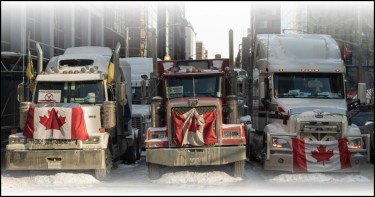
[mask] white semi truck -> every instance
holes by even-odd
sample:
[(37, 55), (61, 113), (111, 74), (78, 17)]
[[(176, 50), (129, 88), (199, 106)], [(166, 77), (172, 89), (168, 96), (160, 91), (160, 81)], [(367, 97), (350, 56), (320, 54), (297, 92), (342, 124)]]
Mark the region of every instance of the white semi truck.
[(119, 60), (125, 62), (130, 65), (132, 71), (131, 76), (131, 83), (132, 87), (131, 91), (132, 95), (132, 123), (133, 127), (138, 129), (140, 134), (138, 138), (139, 144), (136, 156), (140, 160), (141, 152), (144, 148), (144, 135), (146, 132), (147, 128), (151, 126), (151, 122), (150, 93), (150, 74), (153, 70), (153, 58), (137, 57), (128, 57), (126, 58), (122, 58)]
[(261, 160), (265, 169), (272, 170), (300, 172), (347, 171), (354, 170), (362, 164), (369, 161), (369, 135), (362, 134), (356, 125), (348, 125), (347, 108), (345, 94), (345, 67), (341, 58), (339, 48), (335, 40), (330, 35), (298, 34), (260, 34), (255, 37), (252, 49), (252, 57), (250, 68), (253, 78), (249, 88), (253, 91), (252, 98), (252, 124), (254, 130), (248, 129), (248, 136), (247, 152), (250, 160)]
[[(121, 159), (129, 163), (135, 162), (135, 144), (138, 130), (131, 127), (131, 105), (130, 66), (125, 64), (120, 66), (118, 55), (120, 44), (118, 44), (113, 53), (110, 48), (93, 46), (68, 48), (63, 55), (52, 57), (43, 72), (42, 62), (38, 61), (38, 74), (35, 81), (35, 86), (31, 102), (21, 101), (20, 106), (20, 119), (19, 126), (23, 133), (17, 133), (9, 136), (9, 143), (6, 147), (6, 170), (94, 170), (96, 178), (100, 180), (107, 180), (110, 174), (113, 160)], [(107, 72), (111, 58), (114, 64), (113, 81), (109, 83)], [(38, 43), (38, 60), (42, 60), (43, 53)], [(19, 86), (19, 98), (22, 98), (23, 87)]]

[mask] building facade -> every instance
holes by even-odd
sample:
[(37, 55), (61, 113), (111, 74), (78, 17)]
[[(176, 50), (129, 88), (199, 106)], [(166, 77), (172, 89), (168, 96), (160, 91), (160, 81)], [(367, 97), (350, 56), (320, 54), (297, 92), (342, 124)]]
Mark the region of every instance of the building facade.
[(208, 51), (206, 50), (202, 41), (197, 41), (196, 44), (196, 59), (198, 60), (207, 59), (208, 55)]

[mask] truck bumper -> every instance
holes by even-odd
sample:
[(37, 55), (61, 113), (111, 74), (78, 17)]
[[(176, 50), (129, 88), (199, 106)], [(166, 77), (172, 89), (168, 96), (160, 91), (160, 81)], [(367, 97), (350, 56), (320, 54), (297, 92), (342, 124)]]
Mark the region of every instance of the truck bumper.
[(95, 150), (6, 150), (5, 158), (6, 162), (6, 169), (9, 170), (69, 170), (77, 170), (100, 169), (105, 169), (105, 153), (103, 149), (97, 149)]
[[(293, 172), (293, 155), (291, 154), (270, 154), (269, 160), (266, 159), (264, 165), (264, 169), (267, 170), (286, 171)], [(349, 168), (338, 170), (333, 171), (336, 172), (359, 172), (361, 169), (361, 167), (368, 163), (367, 158), (367, 156), (356, 153), (352, 153), (351, 156), (351, 168)]]
[(227, 164), (246, 159), (246, 151), (245, 146), (230, 146), (228, 147), (219, 147), (183, 148), (164, 148), (150, 149), (146, 149), (146, 162), (168, 166), (186, 166), (209, 165), (220, 165)]

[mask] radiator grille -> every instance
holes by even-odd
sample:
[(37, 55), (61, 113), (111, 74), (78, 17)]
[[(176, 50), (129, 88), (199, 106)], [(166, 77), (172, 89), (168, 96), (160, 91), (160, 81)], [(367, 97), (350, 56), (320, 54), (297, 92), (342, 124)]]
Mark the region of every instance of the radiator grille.
[[(214, 111), (215, 109), (215, 107), (211, 106), (206, 106), (204, 107), (196, 107), (197, 112), (198, 110), (199, 115), (205, 114), (205, 113)], [(178, 108), (173, 108), (172, 111), (174, 110), (178, 115), (181, 115), (187, 112), (193, 108), (189, 107), (180, 107)]]
[(140, 117), (132, 117), (132, 126), (133, 128), (137, 128), (139, 131), (143, 131), (142, 126), (142, 118)]

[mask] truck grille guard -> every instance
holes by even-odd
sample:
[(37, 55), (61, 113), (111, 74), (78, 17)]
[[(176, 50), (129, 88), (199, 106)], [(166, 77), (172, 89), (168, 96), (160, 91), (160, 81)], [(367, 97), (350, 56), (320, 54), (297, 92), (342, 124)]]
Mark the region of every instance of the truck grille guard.
[[(283, 138), (288, 137), (290, 142), (292, 137), (293, 138), (297, 137), (297, 134), (273, 134), (267, 133), (266, 146), (267, 146), (266, 151), (266, 160), (270, 160), (271, 151), (280, 151), (287, 152), (291, 154), (292, 154), (293, 150), (292, 151), (292, 146), (289, 148), (275, 148), (271, 146), (272, 144), (272, 138), (275, 137), (279, 138), (282, 137)], [(367, 160), (369, 163), (370, 159), (370, 149), (368, 145), (370, 145), (370, 134), (361, 134), (357, 135), (348, 135), (344, 137), (351, 138), (365, 138), (366, 143), (366, 147), (365, 148), (357, 149), (351, 149), (349, 148), (350, 153), (366, 153), (367, 155)]]
[(82, 140), (64, 139), (28, 139), (29, 149), (44, 149), (48, 148), (59, 149), (80, 149), (82, 145)]
[(300, 131), (299, 137), (315, 141), (324, 141), (337, 140), (342, 137), (342, 122), (323, 121), (319, 122), (315, 121), (302, 121), (297, 123), (299, 126), (298, 131)]
[[(293, 134), (267, 133), (267, 139), (266, 147), (267, 145), (266, 154), (266, 159), (269, 160), (270, 158), (271, 151), (276, 152), (274, 151), (281, 152), (287, 152), (292, 154), (292, 149), (291, 138), (299, 138), (308, 140), (319, 141), (326, 141), (337, 140), (343, 137), (348, 138), (348, 140), (355, 138), (359, 138), (365, 142), (365, 147), (356, 149), (348, 148), (351, 153), (367, 153), (367, 160), (370, 161), (370, 150), (369, 146), (370, 140), (370, 135), (368, 134), (345, 135), (342, 133), (343, 127), (343, 123), (340, 121), (313, 121), (299, 120), (295, 123), (298, 125), (296, 129), (298, 132)], [(278, 138), (287, 140), (290, 145), (290, 147), (281, 148), (272, 146), (272, 142), (273, 138)]]

